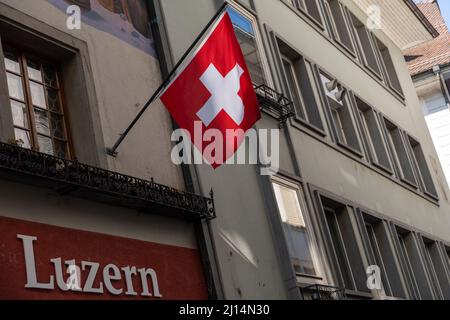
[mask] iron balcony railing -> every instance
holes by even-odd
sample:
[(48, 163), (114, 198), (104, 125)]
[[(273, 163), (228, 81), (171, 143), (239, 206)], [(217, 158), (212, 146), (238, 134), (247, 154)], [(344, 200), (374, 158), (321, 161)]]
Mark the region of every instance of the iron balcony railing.
[(6, 179), (44, 187), (50, 188), (63, 195), (69, 194), (81, 197), (136, 209), (140, 211), (166, 215), (171, 215), (195, 220), (202, 219), (215, 219), (215, 212), (213, 194), (209, 198), (203, 196), (177, 190), (168, 186), (118, 173), (70, 160), (63, 159), (31, 150), (25, 149), (15, 145), (0, 143), (0, 177)]
[(346, 300), (345, 288), (336, 287), (323, 285), (312, 285), (300, 289), (302, 296), (304, 300)]
[(280, 122), (280, 126), (284, 125), (289, 118), (295, 116), (294, 106), (293, 102), (284, 95), (265, 85), (255, 85), (254, 83), (254, 88), (257, 95), (258, 101), (262, 110), (265, 110), (271, 114)]

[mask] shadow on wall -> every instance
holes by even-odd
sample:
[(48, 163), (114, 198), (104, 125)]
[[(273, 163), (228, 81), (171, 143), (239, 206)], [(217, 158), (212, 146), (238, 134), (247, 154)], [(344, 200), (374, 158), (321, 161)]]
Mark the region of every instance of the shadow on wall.
[(78, 5), (82, 10), (82, 22), (112, 35), (137, 48), (157, 58), (151, 33), (149, 9), (146, 0), (47, 0), (54, 6), (65, 13), (69, 5)]

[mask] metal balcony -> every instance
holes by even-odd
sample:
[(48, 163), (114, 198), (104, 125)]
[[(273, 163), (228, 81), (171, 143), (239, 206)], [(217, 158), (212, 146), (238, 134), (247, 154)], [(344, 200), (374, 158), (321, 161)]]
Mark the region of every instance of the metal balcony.
[(36, 186), (52, 189), (62, 195), (69, 195), (134, 209), (144, 213), (159, 214), (165, 216), (173, 216), (191, 220), (212, 219), (216, 217), (212, 192), (210, 198), (177, 190), (168, 186), (118, 173), (84, 164), (79, 162), (59, 158), (38, 152), (22, 148), (15, 145), (0, 143), (0, 178)]
[(259, 104), (261, 109), (266, 111), (270, 114), (274, 116), (280, 123), (280, 127), (284, 125), (289, 118), (295, 116), (294, 106), (293, 102), (282, 94), (269, 87), (265, 85), (254, 85), (255, 92), (256, 92)]
[(337, 287), (321, 285), (311, 285), (313, 286), (308, 286), (300, 289), (302, 296), (304, 300), (346, 300), (345, 288), (341, 288)]

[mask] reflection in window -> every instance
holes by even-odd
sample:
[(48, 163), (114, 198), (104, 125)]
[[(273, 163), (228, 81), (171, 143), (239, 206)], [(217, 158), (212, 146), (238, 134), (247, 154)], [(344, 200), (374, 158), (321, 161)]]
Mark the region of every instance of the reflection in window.
[(257, 46), (256, 35), (254, 27), (252, 21), (245, 17), (234, 9), (230, 8), (229, 7), (228, 12), (233, 24), (235, 30), (236, 36), (239, 42), (248, 67), (253, 82), (257, 84), (267, 84), (266, 82), (262, 65), (261, 56)]
[(61, 101), (61, 95), (56, 68), (50, 63), (5, 46), (5, 63), (9, 97), (16, 142), (23, 147), (37, 150), (44, 153), (64, 158), (68, 157), (68, 143), (63, 111)]
[(273, 182), (273, 186), (280, 214), (292, 264), (296, 273), (300, 275), (316, 276), (317, 272), (313, 260), (313, 255), (310, 238), (308, 234), (303, 215), (303, 211), (299, 196), (299, 190), (277, 182)]

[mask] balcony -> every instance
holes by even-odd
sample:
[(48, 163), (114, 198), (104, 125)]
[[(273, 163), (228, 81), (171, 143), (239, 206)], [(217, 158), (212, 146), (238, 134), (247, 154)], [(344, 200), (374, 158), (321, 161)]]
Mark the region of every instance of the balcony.
[(345, 300), (346, 298), (345, 289), (343, 288), (329, 286), (321, 285), (314, 285), (300, 288), (301, 294), (304, 300)]
[(279, 122), (281, 127), (285, 124), (287, 120), (295, 115), (294, 106), (293, 102), (283, 95), (283, 94), (276, 91), (265, 85), (254, 85), (255, 92), (256, 92), (259, 104), (261, 109), (267, 112), (276, 118)]
[(148, 181), (69, 160), (59, 158), (5, 143), (0, 143), (0, 178), (12, 181), (45, 188), (53, 190), (61, 195), (68, 195), (138, 210), (140, 212), (170, 216), (191, 220), (215, 219), (215, 210), (212, 192), (209, 198), (187, 192), (183, 192), (167, 186), (156, 183), (152, 180)]

